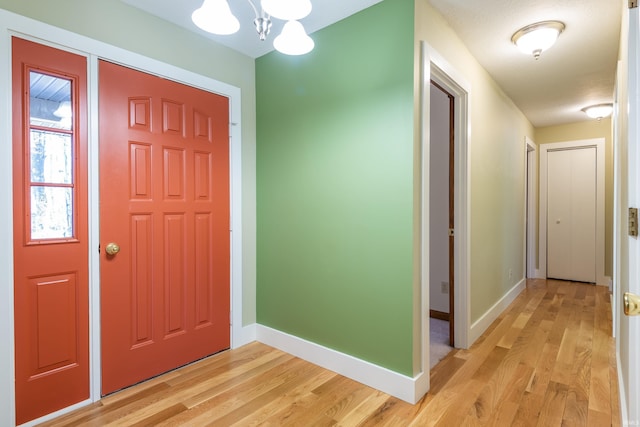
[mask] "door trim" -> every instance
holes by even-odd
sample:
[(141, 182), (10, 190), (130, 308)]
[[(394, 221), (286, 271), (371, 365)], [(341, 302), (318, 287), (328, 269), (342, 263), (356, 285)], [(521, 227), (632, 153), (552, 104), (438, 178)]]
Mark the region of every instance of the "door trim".
[[(231, 255), (231, 347), (235, 348), (255, 340), (255, 325), (243, 326), (242, 200), (242, 177), (241, 92), (239, 88), (175, 66), (10, 12), (0, 9), (0, 58), (0, 73), (11, 77), (11, 36), (16, 36), (42, 44), (86, 56), (88, 60), (89, 174), (89, 240), (90, 250), (89, 261), (90, 347), (91, 399), (23, 425), (28, 426), (48, 420), (100, 399), (100, 314), (99, 287), (99, 257), (97, 250), (99, 239), (99, 203), (97, 89), (97, 59), (106, 59), (147, 73), (156, 75), (228, 97), (230, 101), (230, 136), (231, 228), (230, 233)], [(0, 329), (0, 340), (6, 344), (0, 350), (0, 425), (15, 425), (15, 399), (14, 380), (15, 376), (13, 286), (14, 278), (12, 245), (0, 245), (0, 279), (3, 284), (0, 288), (0, 322), (8, 327)], [(13, 226), (12, 211), (13, 195), (10, 186), (0, 186), (0, 234), (11, 242), (13, 238)], [(0, 144), (0, 182), (12, 183), (12, 144)], [(11, 95), (4, 95), (0, 100), (4, 108), (0, 108), (0, 133), (6, 141), (11, 141)], [(11, 94), (12, 79), (7, 79), (0, 85), (3, 94)]]
[(455, 262), (454, 271), (455, 317), (455, 348), (468, 348), (470, 332), (470, 306), (468, 298), (469, 293), (470, 255), (469, 235), (470, 225), (470, 194), (468, 190), (470, 186), (470, 152), (468, 142), (469, 119), (468, 110), (470, 103), (470, 86), (454, 68), (436, 52), (430, 49), (430, 78), (453, 95), (455, 100), (454, 111), (454, 201), (454, 258)]
[(417, 215), (420, 229), (419, 242), (419, 280), (414, 289), (416, 312), (414, 316), (414, 364), (417, 378), (422, 378), (417, 388), (425, 392), (429, 389), (429, 241), (429, 149), (430, 129), (429, 125), (430, 109), (430, 82), (431, 79), (455, 97), (454, 123), (455, 153), (455, 183), (454, 187), (455, 199), (455, 237), (454, 242), (455, 276), (454, 291), (456, 296), (455, 303), (455, 346), (461, 348), (468, 348), (470, 332), (470, 307), (468, 299), (469, 290), (470, 254), (469, 236), (470, 224), (469, 208), (470, 204), (469, 184), (470, 174), (470, 153), (468, 144), (470, 92), (470, 85), (458, 70), (446, 61), (439, 53), (422, 40), (421, 47), (420, 101), (420, 115), (419, 119), (420, 133), (418, 158), (420, 159), (418, 182), (419, 194), (415, 195), (420, 202)]
[(526, 198), (525, 203), (525, 228), (525, 239), (526, 245), (524, 265), (523, 271), (526, 271), (526, 278), (538, 278), (536, 242), (537, 244), (537, 240), (536, 236), (538, 211), (537, 210), (537, 163), (537, 151), (535, 142), (530, 138), (525, 136), (525, 166), (526, 170), (525, 189)]
[(539, 271), (543, 278), (547, 278), (547, 159), (548, 151), (585, 148), (592, 147), (596, 148), (596, 273), (596, 284), (608, 286), (608, 279), (604, 276), (605, 228), (605, 216), (604, 188), (605, 168), (604, 161), (605, 153), (604, 149), (605, 143), (604, 137), (591, 139), (545, 144), (540, 145), (540, 184), (539, 247)]

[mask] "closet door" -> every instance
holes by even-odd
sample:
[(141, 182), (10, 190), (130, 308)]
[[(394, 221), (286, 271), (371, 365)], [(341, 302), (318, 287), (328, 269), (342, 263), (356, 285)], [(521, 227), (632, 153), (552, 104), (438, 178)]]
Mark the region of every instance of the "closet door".
[(596, 147), (585, 147), (583, 148), (549, 151), (547, 157), (547, 277), (551, 278), (595, 283), (596, 277)]

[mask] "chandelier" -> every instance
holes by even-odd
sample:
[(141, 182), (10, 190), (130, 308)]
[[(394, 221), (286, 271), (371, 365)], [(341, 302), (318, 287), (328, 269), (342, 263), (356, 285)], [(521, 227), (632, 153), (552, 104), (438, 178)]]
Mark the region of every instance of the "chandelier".
[[(309, 15), (312, 9), (311, 0), (260, 0), (260, 11), (252, 0), (247, 0), (254, 10), (255, 18), (253, 22), (260, 40), (264, 42), (269, 34), (272, 24), (271, 17), (286, 21), (281, 33), (274, 39), (273, 44), (275, 49), (287, 55), (302, 55), (311, 51), (314, 47), (314, 42), (307, 34), (299, 20)], [(240, 27), (240, 23), (231, 11), (228, 0), (204, 0), (202, 6), (194, 11), (192, 15), (192, 21), (202, 30), (219, 35), (228, 35), (236, 33)]]

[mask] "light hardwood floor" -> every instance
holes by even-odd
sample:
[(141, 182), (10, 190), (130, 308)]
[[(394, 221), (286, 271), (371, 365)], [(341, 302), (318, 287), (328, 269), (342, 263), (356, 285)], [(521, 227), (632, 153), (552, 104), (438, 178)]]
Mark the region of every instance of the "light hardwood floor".
[(620, 426), (620, 421), (614, 342), (611, 336), (611, 309), (608, 288), (590, 285), (549, 280), (529, 280), (525, 290), (469, 350), (454, 350), (431, 371), (431, 391), (417, 405), (411, 405), (336, 374), (259, 343), (253, 343), (238, 349), (224, 352), (102, 399), (97, 403), (44, 424), (50, 426), (92, 426), (115, 425), (138, 426), (250, 426), (254, 425), (277, 426), (480, 426)]

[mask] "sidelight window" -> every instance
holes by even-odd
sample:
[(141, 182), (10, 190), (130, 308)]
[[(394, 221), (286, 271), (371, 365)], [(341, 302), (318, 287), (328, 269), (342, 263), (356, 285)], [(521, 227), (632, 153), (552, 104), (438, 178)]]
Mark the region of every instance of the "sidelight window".
[(68, 240), (75, 237), (75, 198), (76, 200), (74, 142), (72, 90), (72, 79), (47, 74), (36, 71), (29, 71), (29, 106), (30, 118), (29, 125), (28, 166), (28, 199), (30, 219), (29, 241), (33, 243), (42, 240)]

